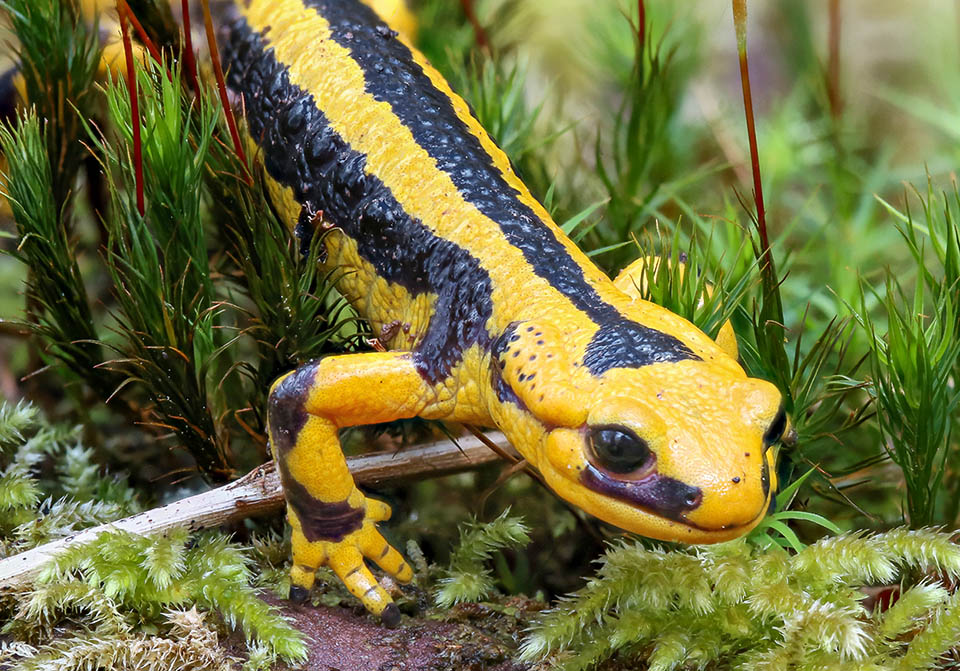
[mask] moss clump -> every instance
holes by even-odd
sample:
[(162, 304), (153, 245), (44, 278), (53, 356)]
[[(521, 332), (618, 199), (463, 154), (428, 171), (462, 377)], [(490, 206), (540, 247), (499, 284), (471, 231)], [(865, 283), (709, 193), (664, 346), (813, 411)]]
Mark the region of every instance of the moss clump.
[(890, 583), (906, 575), (932, 570), (952, 581), (960, 575), (960, 548), (945, 532), (897, 529), (879, 534), (845, 534), (824, 539), (794, 554), (773, 545), (764, 550), (743, 540), (685, 551), (651, 550), (638, 543), (624, 543), (611, 548), (602, 560), (597, 577), (538, 620), (522, 647), (521, 658), (568, 671), (590, 668), (615, 654), (645, 660), (651, 670), (713, 667), (736, 669), (930, 669), (956, 642), (960, 629), (959, 596), (938, 585), (923, 581), (904, 588), (898, 602), (891, 609), (865, 609), (863, 586)]

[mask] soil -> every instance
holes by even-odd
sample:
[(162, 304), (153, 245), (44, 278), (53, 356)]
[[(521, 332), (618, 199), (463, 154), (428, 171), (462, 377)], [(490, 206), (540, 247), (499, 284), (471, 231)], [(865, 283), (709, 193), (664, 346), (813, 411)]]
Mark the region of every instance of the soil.
[(531, 666), (513, 661), (529, 615), (543, 608), (543, 603), (519, 598), (508, 599), (498, 604), (464, 604), (439, 615), (404, 616), (400, 625), (394, 629), (387, 628), (361, 609), (333, 606), (297, 604), (265, 594), (265, 600), (278, 607), (307, 638), (309, 657), (305, 665), (293, 667), (280, 665), (278, 669), (323, 671), (527, 671)]

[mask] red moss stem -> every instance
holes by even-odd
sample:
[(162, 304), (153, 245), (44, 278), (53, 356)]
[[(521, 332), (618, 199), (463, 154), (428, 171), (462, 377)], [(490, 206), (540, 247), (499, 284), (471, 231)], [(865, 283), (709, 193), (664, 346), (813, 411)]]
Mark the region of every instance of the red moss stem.
[[(155, 61), (162, 66), (163, 62), (161, 54), (154, 42), (150, 38), (129, 6), (125, 4), (126, 8), (126, 15), (136, 31), (141, 42)], [(168, 77), (171, 76), (168, 70)]]
[(236, 154), (243, 167), (247, 184), (252, 185), (253, 181), (247, 163), (244, 150), (240, 139), (235, 118), (230, 106), (213, 27), (212, 19), (209, 7), (209, 0), (201, 0), (205, 23), (206, 35), (219, 93)]
[(139, 111), (138, 88), (132, 50), (132, 44), (128, 28), (127, 21), (132, 15), (125, 0), (117, 0), (117, 7), (120, 23), (126, 63), (126, 70), (130, 100), (133, 141), (134, 163), (136, 190), (137, 208), (141, 217), (145, 216), (144, 185), (142, 159), (142, 146)]
[(646, 13), (644, 0), (638, 0), (638, 16), (637, 35), (639, 48), (639, 52), (641, 55), (645, 44), (646, 32)]
[(842, 110), (842, 103), (840, 95), (839, 78), (840, 58), (839, 51), (841, 26), (840, 5), (839, 0), (830, 0), (829, 7), (829, 22), (828, 37), (829, 45), (828, 68), (828, 97), (831, 115), (834, 119), (838, 119)]
[(485, 51), (489, 51), (489, 41), (486, 33), (483, 27), (479, 21), (474, 10), (474, 5), (473, 0), (460, 0), (461, 6), (465, 14), (473, 29), (475, 36), (475, 40), (479, 48)]
[(756, 209), (756, 221), (761, 243), (761, 252), (760, 256), (761, 270), (765, 270), (767, 266), (773, 271), (773, 264), (766, 222), (759, 160), (748, 65), (746, 42), (746, 21), (747, 15), (746, 0), (732, 0), (738, 47), (742, 91), (749, 144)]
[(190, 83), (196, 98), (199, 102), (201, 96), (199, 84), (198, 74), (192, 41), (192, 32), (190, 20), (189, 0), (181, 0), (182, 15), (184, 35), (183, 55)]

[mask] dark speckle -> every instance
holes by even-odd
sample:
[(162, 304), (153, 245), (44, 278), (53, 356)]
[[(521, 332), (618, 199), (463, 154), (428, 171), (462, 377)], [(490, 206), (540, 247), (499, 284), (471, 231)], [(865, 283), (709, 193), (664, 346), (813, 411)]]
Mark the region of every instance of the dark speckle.
[(533, 374), (529, 374), (527, 379), (529, 380), (533, 380), (536, 374), (537, 373), (531, 373)]
[(745, 451), (744, 456), (749, 458), (751, 456), (750, 452), (746, 452)]
[(732, 478), (732, 482), (736, 484), (740, 483), (741, 479), (739, 476), (737, 476)]
[(544, 340), (541, 339), (537, 341), (537, 345), (541, 345), (541, 346), (545, 344)]
[(536, 360), (536, 356), (537, 355), (533, 354), (531, 356), (530, 354), (529, 361), (531, 361), (531, 362)]
[(532, 326), (528, 326), (527, 331), (527, 332), (531, 332), (534, 331), (534, 327)]
[(512, 355), (514, 358), (518, 357), (519, 353), (519, 351), (514, 351)]

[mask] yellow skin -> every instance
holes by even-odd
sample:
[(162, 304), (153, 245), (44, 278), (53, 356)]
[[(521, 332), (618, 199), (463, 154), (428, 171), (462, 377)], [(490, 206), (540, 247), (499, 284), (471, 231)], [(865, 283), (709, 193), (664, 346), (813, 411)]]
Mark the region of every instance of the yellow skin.
[[(647, 537), (693, 544), (730, 540), (754, 528), (769, 507), (776, 487), (773, 447), (785, 429), (779, 391), (768, 382), (747, 377), (737, 360), (737, 345), (728, 323), (715, 343), (686, 320), (640, 298), (645, 259), (632, 264), (612, 282), (568, 239), (513, 172), (507, 159), (440, 75), (408, 41), (415, 22), (398, 0), (364, 0), (385, 18), (433, 88), (440, 93), (520, 207), (528, 208), (544, 236), (574, 263), (588, 292), (626, 321), (671, 337), (691, 356), (635, 366), (612, 366), (599, 373), (586, 364), (592, 342), (604, 326), (504, 234), (506, 229), (468, 198), (391, 106), (368, 91), (367, 74), (348, 49), (336, 40), (330, 19), (300, 0), (237, 0), (236, 9), (251, 33), (262, 40), (260, 59), (276, 59), (296, 89), (305, 93), (340, 139), (364, 158), (364, 173), (379, 180), (405, 214), (436, 238), (468, 253), (488, 280), (490, 311), (482, 328), (506, 346), (498, 349), (490, 343), (466, 342), (449, 369), (439, 379), (423, 372), (432, 365), (420, 353), (431, 326), (444, 317), (437, 291), (411, 291), (404, 282), (387, 278), (361, 252), (359, 229), (342, 222), (325, 238), (327, 267), (346, 270), (339, 288), (392, 351), (327, 357), (286, 375), (272, 386), (268, 410), (270, 443), (284, 483), (293, 549), (291, 597), (305, 598), (319, 566), (330, 566), (368, 610), (394, 625), (400, 615), (363, 561), (367, 557), (400, 582), (412, 579), (410, 566), (382, 537), (375, 525), (390, 518), (390, 507), (361, 493), (348, 471), (337, 434), (342, 428), (417, 416), (498, 427), (559, 496), (610, 523)], [(611, 469), (599, 446), (603, 427), (618, 427), (643, 443), (647, 460), (628, 473)], [(655, 479), (692, 493), (683, 505), (643, 504), (609, 487), (642, 485)], [(294, 227), (307, 207), (290, 186), (268, 174), (268, 186), (277, 209)], [(247, 113), (252, 116), (261, 91), (244, 89)], [(604, 487), (588, 481), (590, 475), (604, 479)], [(250, 133), (254, 145), (267, 136)], [(94, 12), (98, 1), (86, 0)]]

